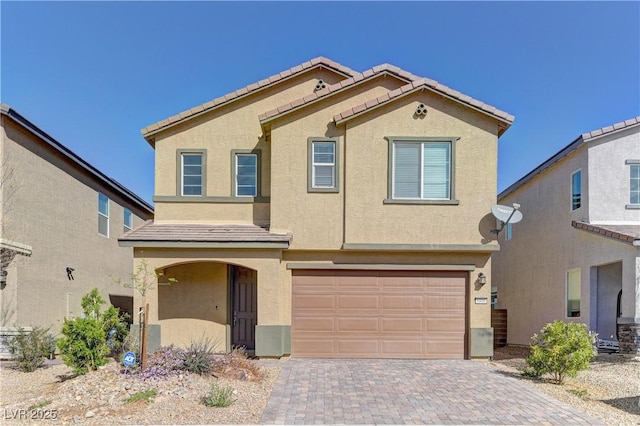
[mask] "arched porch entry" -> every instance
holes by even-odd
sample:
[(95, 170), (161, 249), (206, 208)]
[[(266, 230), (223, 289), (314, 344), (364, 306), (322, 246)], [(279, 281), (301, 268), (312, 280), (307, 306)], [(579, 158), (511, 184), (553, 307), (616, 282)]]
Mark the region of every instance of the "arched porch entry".
[[(157, 271), (162, 273), (157, 289), (158, 313), (162, 345), (174, 344), (185, 347), (194, 342), (205, 340), (212, 346), (216, 352), (227, 352), (237, 346), (245, 347), (247, 351), (255, 351), (255, 330), (257, 323), (258, 307), (257, 296), (257, 271), (244, 266), (228, 263), (212, 261), (197, 261), (170, 265), (162, 267)], [(170, 284), (166, 278), (174, 278), (178, 283)]]

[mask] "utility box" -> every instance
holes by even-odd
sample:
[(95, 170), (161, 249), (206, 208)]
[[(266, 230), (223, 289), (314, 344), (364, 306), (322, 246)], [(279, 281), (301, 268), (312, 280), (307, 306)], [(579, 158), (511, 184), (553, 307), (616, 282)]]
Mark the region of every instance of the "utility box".
[(493, 332), (493, 328), (470, 328), (470, 358), (479, 357), (493, 357), (493, 345), (494, 341)]

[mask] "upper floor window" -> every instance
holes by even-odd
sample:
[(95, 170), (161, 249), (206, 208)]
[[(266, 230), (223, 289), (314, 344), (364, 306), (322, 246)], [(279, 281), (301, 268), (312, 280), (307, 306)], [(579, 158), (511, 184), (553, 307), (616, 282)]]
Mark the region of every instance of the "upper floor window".
[(578, 170), (571, 175), (571, 209), (575, 210), (581, 207), (581, 172), (582, 171)]
[(124, 232), (127, 232), (131, 230), (133, 226), (133, 217), (132, 212), (128, 208), (124, 208), (123, 224)]
[(308, 163), (308, 192), (338, 192), (338, 141), (334, 138), (310, 138), (308, 141), (308, 150), (309, 154)]
[(101, 193), (98, 193), (98, 230), (99, 234), (109, 238), (109, 200), (107, 196)]
[(237, 197), (258, 197), (259, 193), (259, 151), (250, 151), (234, 150), (232, 153), (234, 184), (233, 195)]
[(404, 139), (394, 137), (391, 141), (391, 198), (398, 200), (452, 200), (452, 141), (410, 138)]
[(632, 164), (630, 167), (630, 205), (640, 205), (640, 164)]
[(179, 195), (186, 196), (202, 196), (205, 192), (205, 151), (201, 150), (178, 150), (178, 162), (180, 171), (178, 184), (179, 190)]

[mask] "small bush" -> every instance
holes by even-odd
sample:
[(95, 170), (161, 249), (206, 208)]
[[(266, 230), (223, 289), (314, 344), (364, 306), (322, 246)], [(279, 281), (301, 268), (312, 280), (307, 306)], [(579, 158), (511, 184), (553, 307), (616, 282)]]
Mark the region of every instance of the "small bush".
[(184, 356), (184, 368), (191, 373), (193, 373), (201, 375), (206, 374), (211, 372), (213, 365), (213, 346), (210, 339), (203, 338), (198, 341), (191, 343), (188, 349), (186, 349)]
[(153, 398), (157, 397), (157, 389), (148, 389), (150, 390), (141, 391), (134, 394), (124, 400), (125, 405), (126, 404), (134, 402), (139, 401), (153, 402)]
[(202, 398), (202, 402), (205, 406), (210, 407), (226, 407), (231, 405), (234, 401), (232, 397), (234, 391), (229, 387), (224, 387), (220, 386), (216, 383), (212, 383), (212, 387), (210, 392)]
[(40, 402), (39, 402), (28, 407), (27, 411), (31, 411), (39, 409), (51, 404), (52, 402), (52, 400), (45, 400)]
[(161, 347), (147, 356), (145, 369), (139, 372), (139, 376), (144, 379), (151, 379), (158, 380), (165, 377), (176, 374), (184, 371), (184, 367), (185, 351), (177, 347), (173, 345)]
[(49, 332), (50, 328), (34, 327), (30, 332), (22, 328), (18, 328), (18, 334), (9, 338), (8, 341), (9, 350), (14, 355), (17, 366), (21, 371), (28, 372), (32, 372), (43, 365), (46, 358), (52, 353), (51, 342), (52, 337)]
[(595, 336), (584, 324), (576, 323), (567, 323), (560, 321), (555, 321), (544, 326), (539, 334), (534, 334), (530, 347), (531, 353), (526, 359), (527, 367), (524, 371), (535, 378), (547, 373), (552, 374), (557, 384), (563, 384), (566, 376), (575, 377), (578, 371), (587, 369), (594, 354), (593, 347)]
[(243, 348), (235, 348), (229, 353), (216, 358), (213, 366), (212, 371), (216, 376), (229, 378), (238, 380), (259, 381), (263, 379), (263, 371), (255, 362), (248, 358), (246, 353)]

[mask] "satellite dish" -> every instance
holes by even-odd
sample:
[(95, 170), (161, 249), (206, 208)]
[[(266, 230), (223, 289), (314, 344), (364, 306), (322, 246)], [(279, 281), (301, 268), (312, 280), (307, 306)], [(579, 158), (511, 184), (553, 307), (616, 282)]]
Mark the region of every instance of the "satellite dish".
[(512, 207), (500, 205), (494, 205), (491, 209), (493, 215), (501, 222), (501, 226), (499, 229), (495, 229), (491, 230), (491, 233), (499, 234), (503, 229), (506, 224), (512, 224), (520, 222), (523, 218), (522, 213), (518, 209), (520, 208), (520, 204), (514, 202)]
[(494, 205), (491, 210), (493, 215), (499, 220), (504, 223), (517, 223), (521, 221), (523, 217), (522, 213), (517, 209), (520, 207), (518, 204), (514, 204), (514, 207), (505, 206), (501, 205)]

